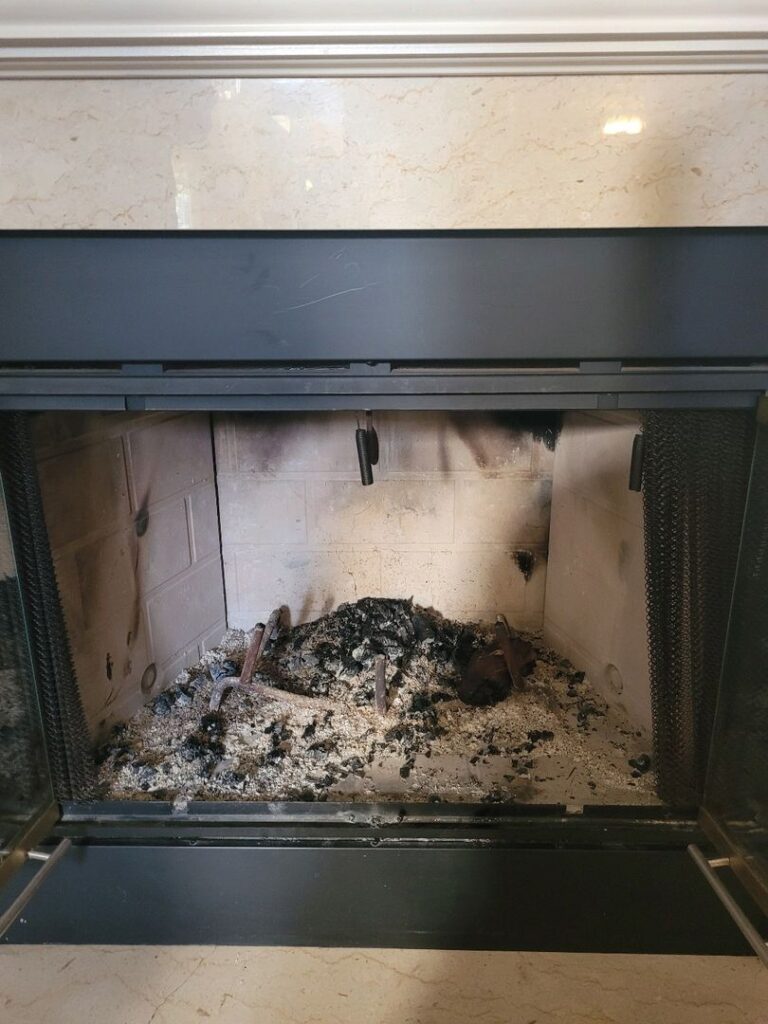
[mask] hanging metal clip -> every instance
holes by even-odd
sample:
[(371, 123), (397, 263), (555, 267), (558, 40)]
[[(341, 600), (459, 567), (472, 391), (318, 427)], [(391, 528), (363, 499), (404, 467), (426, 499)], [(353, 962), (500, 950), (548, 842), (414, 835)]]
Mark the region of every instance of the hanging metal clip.
[(633, 443), (629, 479), (629, 489), (638, 492), (642, 491), (645, 445), (643, 433), (639, 433), (634, 436)]
[(356, 442), (362, 485), (367, 486), (373, 484), (373, 476), (372, 467), (378, 464), (379, 458), (379, 442), (377, 433), (373, 423), (373, 414), (371, 410), (365, 410), (366, 426), (361, 428), (359, 420), (356, 431)]

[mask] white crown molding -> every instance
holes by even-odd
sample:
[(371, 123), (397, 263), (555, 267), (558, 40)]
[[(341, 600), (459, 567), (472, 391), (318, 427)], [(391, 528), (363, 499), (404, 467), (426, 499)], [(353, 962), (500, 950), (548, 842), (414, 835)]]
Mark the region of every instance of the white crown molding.
[(507, 0), (283, 0), (34, 0), (0, 0), (0, 78), (233, 77), (379, 76), (713, 72), (768, 72), (768, 0)]

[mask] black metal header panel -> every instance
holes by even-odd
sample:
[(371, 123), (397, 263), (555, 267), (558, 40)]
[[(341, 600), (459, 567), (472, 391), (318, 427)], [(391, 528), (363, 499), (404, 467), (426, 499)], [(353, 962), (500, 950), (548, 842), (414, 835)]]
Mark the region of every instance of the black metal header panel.
[(223, 232), (78, 232), (0, 233), (0, 363), (215, 362), (530, 360), (687, 360), (758, 358), (768, 355), (768, 229), (655, 229), (583, 231), (293, 233)]

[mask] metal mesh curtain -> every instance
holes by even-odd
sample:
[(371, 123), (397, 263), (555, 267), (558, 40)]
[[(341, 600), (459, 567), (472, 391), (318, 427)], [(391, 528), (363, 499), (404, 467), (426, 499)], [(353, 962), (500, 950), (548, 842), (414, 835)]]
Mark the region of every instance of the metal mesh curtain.
[(701, 799), (712, 730), (755, 431), (754, 411), (683, 410), (649, 412), (645, 415), (644, 506), (647, 608), (656, 773), (660, 797), (674, 806), (697, 804)]
[(45, 727), (46, 746), (55, 796), (60, 800), (86, 798), (94, 792), (95, 770), (88, 731), (73, 667), (44, 517), (27, 413), (2, 413), (0, 417), (0, 464), (14, 549), (29, 630), (31, 650)]

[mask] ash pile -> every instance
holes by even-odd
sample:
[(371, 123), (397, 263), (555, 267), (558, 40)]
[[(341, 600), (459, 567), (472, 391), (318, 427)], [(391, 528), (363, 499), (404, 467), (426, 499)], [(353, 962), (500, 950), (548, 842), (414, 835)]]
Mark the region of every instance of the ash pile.
[(290, 628), (279, 613), (250, 633), (231, 629), (221, 644), (124, 725), (117, 727), (99, 755), (102, 795), (110, 798), (321, 801), (632, 803), (656, 802), (646, 735), (630, 723), (620, 709), (607, 705), (573, 666), (530, 636), (518, 636), (505, 627), (456, 622), (406, 600), (365, 598), (339, 607), (323, 618)]
[(435, 677), (453, 681), (455, 674), (455, 654), (461, 645), (473, 647), (481, 642), (477, 634), (463, 626), (405, 600), (364, 598), (358, 602), (340, 605), (336, 611), (316, 621), (278, 632), (274, 640), (267, 645), (258, 669), (262, 680), (287, 691), (306, 696), (330, 698), (335, 702), (350, 702), (361, 707), (370, 707), (374, 701), (376, 665), (384, 663), (387, 687), (396, 690), (405, 685), (405, 676), (414, 658), (421, 656), (430, 658)]

